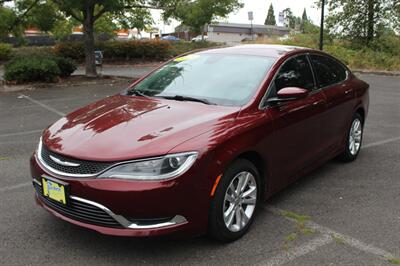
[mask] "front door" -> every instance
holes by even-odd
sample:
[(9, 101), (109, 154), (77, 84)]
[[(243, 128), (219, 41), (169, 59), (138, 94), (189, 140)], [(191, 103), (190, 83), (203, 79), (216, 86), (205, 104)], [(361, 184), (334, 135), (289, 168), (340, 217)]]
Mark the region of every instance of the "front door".
[(274, 118), (274, 132), (265, 145), (266, 158), (268, 158), (271, 176), (273, 174), (275, 184), (270, 184), (276, 188), (280, 188), (291, 182), (298, 172), (314, 161), (321, 151), (320, 143), (323, 139), (320, 126), (324, 124), (321, 120), (324, 112), (326, 103), (324, 94), (317, 89), (309, 61), (306, 55), (301, 55), (290, 59), (283, 64), (270, 87), (268, 98), (275, 97), (277, 92), (286, 87), (297, 87), (309, 90), (309, 95), (305, 98), (268, 106), (266, 110), (270, 116)]

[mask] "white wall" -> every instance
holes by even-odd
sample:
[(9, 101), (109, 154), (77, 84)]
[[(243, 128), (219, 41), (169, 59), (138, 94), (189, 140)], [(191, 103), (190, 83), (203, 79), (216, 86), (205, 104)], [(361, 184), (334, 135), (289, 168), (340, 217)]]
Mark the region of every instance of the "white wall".
[[(236, 44), (240, 43), (243, 39), (247, 38), (250, 39), (252, 35), (248, 34), (230, 33), (224, 33), (208, 32), (208, 41), (215, 42), (225, 43), (230, 44)], [(256, 36), (253, 37), (256, 38)]]

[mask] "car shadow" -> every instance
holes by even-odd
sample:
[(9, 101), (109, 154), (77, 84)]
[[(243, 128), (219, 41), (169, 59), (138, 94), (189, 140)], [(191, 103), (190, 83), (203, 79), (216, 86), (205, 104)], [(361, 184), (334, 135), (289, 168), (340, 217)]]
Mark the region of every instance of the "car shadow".
[[(292, 230), (292, 224), (288, 221), (267, 211), (264, 207), (270, 205), (274, 206), (286, 201), (290, 195), (312, 186), (314, 182), (332, 178), (331, 172), (341, 164), (333, 160), (295, 182), (262, 204), (251, 230), (242, 238), (235, 242), (226, 244), (214, 241), (204, 236), (190, 237), (172, 237), (132, 238), (108, 236), (61, 221), (49, 215), (43, 221), (43, 227), (51, 227), (53, 232), (57, 232), (64, 235), (63, 242), (68, 242), (79, 256), (100, 258), (103, 262), (119, 260), (121, 264), (131, 262), (165, 264), (182, 264), (205, 260), (215, 263), (219, 262), (224, 263), (224, 259), (217, 254), (231, 254), (230, 262), (239, 264), (242, 257), (245, 264), (246, 250), (242, 247), (247, 246), (260, 256), (271, 254), (280, 248), (285, 235)], [(57, 243), (46, 243), (50, 245), (61, 245)]]

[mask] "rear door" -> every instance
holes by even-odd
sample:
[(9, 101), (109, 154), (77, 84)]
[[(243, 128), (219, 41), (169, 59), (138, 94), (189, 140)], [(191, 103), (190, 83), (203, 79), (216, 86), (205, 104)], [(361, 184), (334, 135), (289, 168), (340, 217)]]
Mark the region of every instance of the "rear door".
[(321, 119), (325, 108), (325, 98), (324, 94), (317, 90), (313, 74), (310, 63), (306, 55), (300, 55), (286, 61), (278, 72), (269, 90), (268, 98), (276, 97), (276, 93), (280, 90), (286, 87), (297, 87), (309, 90), (309, 94), (306, 98), (285, 102), (275, 106), (268, 106), (267, 110), (274, 119), (274, 133), (268, 138), (268, 142), (265, 147), (266, 155), (269, 161), (271, 175), (280, 178), (274, 178), (274, 187), (282, 187), (292, 181), (291, 177), (295, 177), (297, 172), (303, 169), (317, 157), (320, 151), (320, 144), (322, 137), (320, 128), (322, 123)]
[(352, 115), (354, 94), (353, 90), (346, 81), (349, 76), (348, 70), (338, 61), (328, 56), (312, 54), (310, 58), (313, 66), (319, 89), (323, 92), (326, 97), (327, 101), (325, 117), (326, 125), (322, 128), (325, 139), (325, 143), (327, 150), (334, 151), (343, 140), (344, 132), (347, 132), (348, 122)]

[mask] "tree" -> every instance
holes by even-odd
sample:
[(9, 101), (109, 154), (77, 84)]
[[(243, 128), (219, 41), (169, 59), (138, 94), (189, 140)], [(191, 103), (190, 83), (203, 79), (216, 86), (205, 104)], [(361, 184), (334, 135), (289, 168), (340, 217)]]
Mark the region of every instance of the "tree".
[(94, 31), (95, 35), (105, 34), (109, 36), (114, 36), (116, 35), (115, 31), (119, 28), (114, 20), (114, 16), (110, 14), (106, 14), (102, 16), (94, 23)]
[(47, 0), (52, 2), (57, 5), (58, 9), (64, 13), (67, 17), (71, 17), (81, 23), (83, 27), (84, 39), (85, 54), (86, 76), (93, 77), (97, 76), (94, 52), (95, 49), (94, 42), (95, 23), (105, 14), (119, 14), (125, 10), (142, 9), (152, 8), (153, 9), (174, 9), (175, 5), (184, 0), (84, 0), (86, 1), (78, 0)]
[(70, 36), (72, 31), (73, 31), (74, 26), (77, 26), (77, 22), (71, 19), (64, 18), (64, 19), (57, 20), (54, 24), (52, 30), (51, 28), (51, 33), (54, 39), (58, 40), (59, 41), (65, 40), (68, 36)]
[(115, 19), (118, 23), (121, 28), (126, 29), (132, 29), (136, 28), (139, 34), (148, 27), (152, 25), (154, 21), (150, 12), (149, 9), (145, 9), (141, 8), (142, 9), (135, 9), (131, 10), (128, 12), (125, 11), (118, 14), (114, 17)]
[(302, 33), (306, 33), (306, 29), (308, 25), (309, 27), (310, 22), (307, 15), (306, 9), (304, 7), (304, 9), (301, 20), (300, 30)]
[(193, 31), (198, 33), (202, 33), (202, 36), (204, 36), (204, 30), (207, 24), (210, 24), (214, 19), (219, 18), (224, 18), (230, 13), (244, 6), (237, 0), (198, 0), (194, 1), (188, 0), (184, 0), (186, 1), (181, 1), (174, 12), (168, 11), (164, 13), (165, 18), (172, 17), (177, 19), (181, 21), (183, 25), (187, 26)]
[(399, 0), (328, 0), (328, 9), (330, 14), (327, 18), (327, 27), (331, 33), (344, 37), (361, 40), (370, 43), (379, 33), (379, 29), (391, 24), (390, 14), (396, 1)]
[(400, 32), (400, 0), (396, 0), (395, 2), (394, 0), (391, 16), (392, 14), (393, 20), (393, 27), (399, 34)]
[(294, 29), (296, 25), (296, 19), (292, 12), (290, 8), (287, 8), (283, 10), (284, 17), (286, 26), (292, 29)]
[(276, 20), (274, 12), (274, 9), (272, 3), (271, 3), (269, 7), (267, 17), (264, 24), (267, 25), (274, 25), (275, 27), (276, 23)]
[[(55, 25), (57, 21), (65, 19), (59, 11), (58, 11), (56, 6), (52, 2), (46, 1), (48, 2), (40, 2), (34, 5), (30, 12), (26, 14), (25, 18), (21, 22), (27, 26), (33, 26), (44, 32), (50, 32)], [(22, 12), (27, 9), (27, 6), (34, 4), (34, 0), (17, 2), (17, 7), (20, 12)]]
[(305, 7), (302, 15), (302, 21), (308, 21), (308, 17), (307, 14), (306, 9)]
[(13, 28), (13, 26), (17, 18), (16, 14), (15, 13), (12, 9), (5, 7), (0, 6), (0, 40), (5, 38), (9, 34), (10, 34)]

